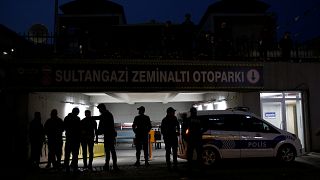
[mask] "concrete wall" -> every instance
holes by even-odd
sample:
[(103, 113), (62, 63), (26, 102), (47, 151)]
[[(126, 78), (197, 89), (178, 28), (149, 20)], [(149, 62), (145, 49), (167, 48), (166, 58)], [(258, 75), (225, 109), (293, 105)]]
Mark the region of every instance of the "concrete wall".
[[(46, 120), (50, 118), (50, 114), (52, 109), (57, 109), (58, 113), (58, 117), (62, 118), (63, 119), (67, 114), (71, 112), (72, 107), (78, 107), (80, 108), (80, 112), (79, 116), (84, 118), (84, 110), (82, 105), (90, 105), (85, 108), (86, 109), (92, 110), (93, 107), (91, 106), (89, 97), (80, 93), (54, 93), (42, 92), (39, 92), (35, 93), (29, 93), (28, 118), (30, 122), (32, 120), (34, 116), (34, 112), (39, 111), (41, 114), (42, 119), (42, 123), (44, 124)], [(75, 104), (71, 104), (72, 101)]]
[(264, 68), (264, 84), (265, 90), (269, 90), (288, 91), (292, 90), (294, 91), (298, 90), (302, 91), (307, 95), (305, 99), (304, 103), (306, 103), (304, 107), (305, 126), (305, 130), (308, 143), (307, 144), (311, 147), (307, 150), (316, 151), (320, 151), (320, 136), (316, 136), (316, 134), (320, 129), (320, 110), (319, 112), (320, 96), (319, 94), (320, 90), (320, 63), (265, 63)]
[(176, 102), (178, 103), (169, 103), (165, 104), (161, 103), (144, 103), (128, 104), (120, 103), (106, 104), (107, 109), (113, 114), (115, 122), (119, 123), (132, 122), (135, 116), (139, 114), (137, 108), (141, 106), (145, 106), (146, 110), (145, 114), (148, 115), (153, 122), (161, 122), (162, 120), (166, 115), (166, 109), (171, 106), (172, 107), (176, 110), (176, 114), (189, 111), (189, 110), (193, 103), (191, 102), (180, 102), (182, 103)]
[(259, 116), (261, 116), (260, 98), (260, 92), (243, 92), (245, 93), (241, 93), (242, 100), (241, 102), (242, 104), (239, 103), (239, 106), (244, 106), (249, 108), (250, 112), (252, 112)]
[[(66, 107), (71, 104), (66, 102), (74, 102), (73, 106), (77, 106), (78, 103), (85, 104), (89, 106), (86, 108), (93, 111), (94, 107), (90, 104), (94, 104), (96, 102), (91, 102), (89, 96), (84, 95), (80, 93), (54, 93), (39, 92), (35, 93), (29, 93), (28, 118), (30, 122), (33, 118), (34, 112), (38, 111), (41, 112), (42, 118), (42, 124), (50, 117), (50, 113), (52, 109), (58, 109), (58, 116), (63, 119), (67, 113), (71, 112), (71, 109)], [(176, 114), (189, 111), (190, 107), (192, 106), (193, 102), (177, 102), (175, 103), (165, 103), (167, 104), (159, 103), (138, 103), (134, 104), (118, 103), (112, 103), (106, 104), (107, 109), (113, 114), (115, 122), (116, 123), (133, 122), (134, 117), (138, 114), (137, 108), (141, 106), (145, 106), (146, 110), (146, 114), (150, 116), (151, 120), (155, 122), (160, 122), (165, 117), (166, 113), (166, 109), (171, 106), (177, 110)], [(84, 110), (80, 108), (80, 117), (84, 115)], [(97, 110), (95, 107), (95, 113)], [(99, 116), (99, 113), (95, 114)]]
[[(28, 111), (27, 112), (28, 100), (28, 93), (21, 91), (4, 91), (0, 91), (1, 102), (0, 106), (1, 118), (1, 129), (2, 145), (1, 147), (3, 168), (4, 168), (2, 172), (8, 173), (10, 171), (14, 168), (15, 170), (27, 167), (26, 161), (27, 162), (29, 150), (28, 149), (28, 138), (27, 134), (28, 128), (28, 121), (27, 117)], [(18, 171), (14, 171), (15, 174)]]

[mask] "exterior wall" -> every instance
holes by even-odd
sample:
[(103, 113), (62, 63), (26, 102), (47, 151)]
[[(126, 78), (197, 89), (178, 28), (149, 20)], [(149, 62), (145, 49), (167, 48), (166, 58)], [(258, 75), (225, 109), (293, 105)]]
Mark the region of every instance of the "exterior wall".
[(307, 105), (304, 110), (306, 114), (304, 118), (305, 120), (305, 126), (306, 136), (310, 142), (309, 141), (311, 151), (320, 151), (320, 136), (316, 136), (316, 134), (320, 129), (320, 113), (319, 109), (320, 95), (319, 96), (320, 88), (319, 78), (320, 76), (320, 64), (316, 63), (265, 63), (264, 68), (264, 84), (265, 90), (277, 90), (281, 91), (298, 90), (302, 91), (308, 94), (306, 101)]
[(143, 105), (146, 109), (145, 114), (149, 116), (151, 121), (156, 122), (161, 122), (162, 120), (166, 115), (166, 109), (171, 106), (172, 107), (177, 110), (176, 111), (176, 115), (183, 112), (188, 112), (193, 103), (191, 102), (184, 102), (178, 103), (169, 103), (165, 104), (161, 103), (146, 103), (126, 104), (121, 103), (117, 104), (106, 104), (107, 109), (113, 114), (115, 123), (129, 123), (133, 122), (135, 116), (139, 114), (137, 108)]
[(242, 93), (234, 92), (225, 92), (217, 91), (215, 92), (206, 94), (204, 98), (205, 98), (204, 102), (205, 101), (211, 102), (209, 101), (218, 102), (224, 100), (226, 101), (227, 108), (231, 108), (239, 106), (243, 106), (243, 102)]
[(249, 92), (241, 93), (242, 95), (242, 105), (240, 103), (239, 106), (243, 106), (250, 108), (250, 112), (252, 112), (259, 116), (261, 116), (260, 98), (260, 93), (259, 91), (257, 92)]
[(28, 93), (21, 91), (0, 91), (1, 98), (2, 102), (0, 106), (1, 118), (2, 122), (1, 123), (2, 150), (3, 157), (2, 161), (5, 165), (4, 173), (6, 169), (11, 170), (10, 167), (14, 167), (16, 169), (27, 167), (26, 163), (28, 158), (28, 138), (27, 133), (28, 121), (27, 117)]
[[(46, 120), (50, 118), (50, 114), (52, 109), (57, 109), (58, 113), (58, 118), (59, 116), (62, 120), (69, 113), (70, 113), (72, 107), (68, 108), (67, 106), (70, 105), (75, 106), (80, 105), (78, 106), (79, 108), (81, 104), (90, 105), (89, 97), (85, 95), (78, 93), (56, 93), (41, 92), (37, 93), (30, 93), (29, 95), (28, 118), (30, 122), (33, 118), (34, 114), (34, 112), (38, 111), (41, 113), (42, 123), (44, 124)], [(80, 107), (80, 112), (79, 116), (81, 117), (84, 116), (84, 113)], [(92, 111), (92, 106), (90, 106), (86, 108)], [(72, 101), (75, 104), (71, 104)]]
[[(79, 103), (81, 100), (83, 104), (90, 105), (88, 109), (92, 110), (94, 108), (89, 101), (89, 97), (85, 95), (78, 93), (47, 93), (44, 92), (40, 93), (30, 93), (29, 96), (28, 115), (29, 123), (33, 118), (34, 112), (38, 111), (41, 112), (42, 120), (43, 125), (47, 119), (50, 118), (50, 113), (52, 109), (58, 109), (58, 116), (63, 119), (67, 113), (65, 106), (71, 101), (69, 100), (72, 96), (72, 102)], [(166, 115), (166, 109), (171, 106), (177, 110), (176, 114), (189, 111), (190, 107), (192, 106), (193, 102), (179, 102), (175, 103), (169, 103), (165, 104), (161, 103), (138, 103), (134, 104), (114, 103), (106, 104), (108, 110), (114, 115), (115, 123), (133, 122), (133, 118), (138, 114), (137, 108), (141, 106), (145, 106), (146, 110), (146, 114), (150, 116), (151, 120), (155, 122), (160, 122)], [(79, 117), (85, 112), (81, 111), (80, 112)]]

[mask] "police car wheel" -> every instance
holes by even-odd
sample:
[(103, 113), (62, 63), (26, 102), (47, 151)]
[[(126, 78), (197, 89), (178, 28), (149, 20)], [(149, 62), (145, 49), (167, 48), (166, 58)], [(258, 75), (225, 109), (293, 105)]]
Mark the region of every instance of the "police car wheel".
[(280, 161), (285, 162), (290, 162), (294, 161), (295, 157), (295, 151), (293, 147), (287, 145), (283, 145), (285, 146), (280, 147), (277, 154), (277, 157)]
[(204, 165), (210, 166), (214, 164), (215, 164), (215, 162), (219, 159), (219, 155), (217, 151), (213, 148), (204, 148), (202, 155), (202, 157)]

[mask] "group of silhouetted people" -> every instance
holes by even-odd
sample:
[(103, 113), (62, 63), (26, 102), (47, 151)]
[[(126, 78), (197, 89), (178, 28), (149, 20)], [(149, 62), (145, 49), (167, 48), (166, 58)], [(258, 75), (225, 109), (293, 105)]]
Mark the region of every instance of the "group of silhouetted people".
[[(105, 170), (109, 170), (110, 152), (112, 153), (113, 165), (114, 170), (118, 170), (117, 161), (117, 157), (115, 149), (115, 143), (116, 131), (114, 127), (114, 121), (113, 116), (106, 108), (104, 104), (99, 104), (97, 107), (102, 115), (98, 116), (91, 116), (91, 110), (85, 110), (85, 117), (80, 121), (79, 112), (79, 108), (75, 107), (63, 120), (58, 117), (58, 113), (56, 109), (52, 110), (49, 119), (45, 122), (44, 126), (42, 125), (40, 112), (36, 112), (34, 116), (34, 120), (31, 121), (30, 128), (31, 156), (32, 165), (35, 167), (39, 167), (40, 159), (42, 152), (43, 143), (45, 142), (45, 136), (47, 136), (48, 154), (48, 160), (46, 168), (50, 168), (52, 167), (58, 169), (65, 168), (66, 172), (70, 172), (71, 167), (74, 172), (78, 171), (78, 159), (80, 146), (82, 147), (84, 168), (92, 169), (92, 165), (94, 154), (93, 150), (94, 146), (94, 143), (98, 143), (98, 135), (103, 134), (104, 136), (104, 146), (106, 158), (104, 168)], [(64, 164), (63, 167), (61, 163), (63, 142), (63, 132), (65, 132)], [(100, 120), (99, 127), (97, 128), (96, 120)], [(89, 150), (89, 163), (87, 160), (87, 153)], [(71, 164), (70, 161), (70, 155), (72, 155)]]
[[(117, 135), (114, 125), (114, 119), (112, 113), (108, 111), (104, 104), (99, 104), (98, 107), (100, 114), (99, 116), (91, 116), (91, 110), (85, 110), (85, 117), (81, 120), (79, 116), (79, 110), (76, 106), (63, 120), (58, 117), (58, 113), (56, 109), (52, 109), (50, 117), (42, 127), (41, 116), (39, 112), (34, 113), (34, 120), (31, 121), (30, 128), (31, 156), (32, 163), (35, 167), (39, 167), (41, 153), (43, 144), (45, 141), (45, 136), (47, 136), (48, 154), (48, 160), (46, 168), (65, 169), (66, 172), (78, 172), (78, 159), (80, 146), (82, 147), (84, 168), (91, 170), (94, 156), (93, 147), (94, 149), (94, 143), (98, 143), (98, 135), (104, 135), (104, 141), (105, 161), (104, 170), (109, 171), (110, 152), (112, 157), (114, 171), (119, 170), (117, 163), (117, 156), (115, 148), (115, 139)], [(178, 139), (180, 135), (180, 125), (175, 114), (175, 109), (170, 107), (166, 110), (167, 114), (163, 119), (161, 123), (161, 132), (164, 140), (166, 153), (165, 154), (167, 166), (169, 170), (172, 168), (177, 169), (178, 161), (177, 162)], [(141, 150), (144, 149), (145, 166), (149, 166), (149, 155), (148, 151), (149, 143), (149, 132), (152, 127), (150, 117), (144, 114), (146, 108), (142, 106), (137, 108), (138, 114), (133, 121), (132, 127), (135, 134), (136, 159), (135, 166), (140, 166), (140, 160)], [(195, 107), (190, 109), (191, 114), (190, 118), (185, 119), (183, 128), (189, 128), (188, 141), (188, 149), (191, 149), (188, 153), (188, 161), (192, 161), (191, 156), (193, 149), (197, 150), (199, 162), (201, 159), (201, 139), (203, 130), (199, 119), (197, 119)], [(61, 164), (63, 141), (63, 132), (65, 132), (64, 165)], [(87, 162), (87, 151), (89, 151), (89, 162)], [(100, 120), (98, 128), (96, 120)], [(171, 153), (173, 157), (173, 161), (171, 163)], [(72, 155), (71, 164), (70, 161), (70, 155)]]
[[(202, 134), (207, 130), (205, 122), (198, 118), (197, 113), (197, 109), (193, 107), (190, 110), (190, 115), (188, 118), (187, 116), (183, 118), (182, 129), (182, 137), (186, 140), (188, 144), (187, 149), (187, 153), (188, 167), (190, 170), (194, 167), (193, 158), (193, 151), (195, 150), (197, 154), (197, 160), (196, 166), (201, 167), (202, 163)], [(176, 110), (172, 107), (168, 107), (166, 111), (166, 116), (162, 119), (160, 129), (163, 136), (164, 141), (165, 145), (165, 155), (167, 168), (171, 171), (172, 167), (175, 171), (178, 167), (177, 155), (178, 149), (178, 138), (180, 135), (180, 124), (175, 114)], [(149, 166), (148, 159), (148, 135), (151, 128), (151, 122), (149, 116), (145, 115), (145, 107), (142, 106), (138, 108), (139, 115), (135, 117), (132, 127), (136, 135), (135, 141), (136, 147), (136, 159), (135, 166), (140, 166), (140, 157), (142, 146), (144, 151), (145, 166)], [(171, 163), (171, 153), (173, 158)], [(184, 132), (188, 131), (188, 133)]]

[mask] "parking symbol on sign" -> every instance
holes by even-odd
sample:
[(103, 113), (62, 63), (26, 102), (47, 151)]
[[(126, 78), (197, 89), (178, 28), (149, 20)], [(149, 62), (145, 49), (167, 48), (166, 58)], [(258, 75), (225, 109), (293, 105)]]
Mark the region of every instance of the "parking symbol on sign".
[(247, 79), (250, 83), (254, 84), (258, 82), (260, 78), (260, 76), (259, 72), (255, 69), (252, 69), (248, 71), (247, 74)]

